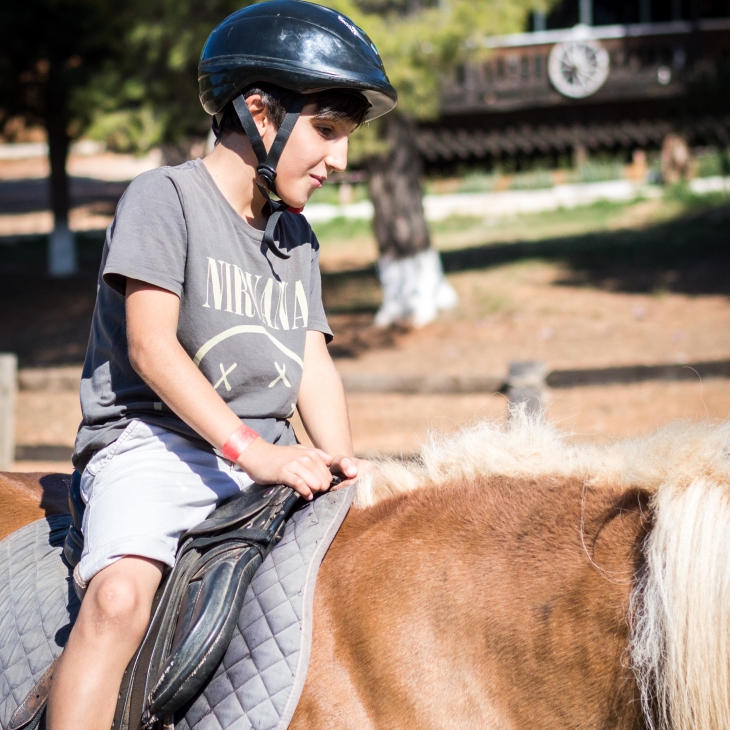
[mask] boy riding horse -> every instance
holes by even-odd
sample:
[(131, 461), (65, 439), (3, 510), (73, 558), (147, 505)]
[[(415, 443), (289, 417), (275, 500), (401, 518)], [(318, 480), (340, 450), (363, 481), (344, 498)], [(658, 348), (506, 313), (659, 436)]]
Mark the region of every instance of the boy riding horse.
[[(332, 335), (322, 307), (318, 241), (300, 211), (332, 172), (345, 169), (349, 136), (356, 127), (393, 109), (397, 98), (373, 43), (349, 19), (327, 8), (294, 0), (273, 0), (235, 12), (212, 32), (203, 50), (199, 68), (200, 100), (213, 119), (216, 146), (206, 158), (145, 173), (129, 184), (107, 232), (90, 338), (81, 384), (82, 421), (73, 455), (84, 503), (83, 554), (73, 574), (76, 588), (84, 602), (53, 678), (46, 716), (49, 730), (89, 730), (111, 726), (123, 671), (143, 638), (155, 594), (165, 571), (173, 565), (180, 535), (204, 520), (219, 503), (255, 484), (286, 484), (308, 499), (329, 488), (334, 472), (352, 482), (370, 465), (354, 457), (343, 387), (325, 345)], [(297, 408), (314, 448), (299, 446), (289, 419)]]

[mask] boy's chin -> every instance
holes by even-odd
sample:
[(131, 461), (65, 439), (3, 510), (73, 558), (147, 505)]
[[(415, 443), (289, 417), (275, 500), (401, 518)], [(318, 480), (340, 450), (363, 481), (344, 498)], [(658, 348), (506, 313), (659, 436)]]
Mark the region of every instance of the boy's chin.
[(314, 188), (303, 193), (298, 191), (293, 192), (287, 191), (280, 192), (280, 199), (291, 208), (299, 209), (303, 208), (309, 201), (314, 191)]

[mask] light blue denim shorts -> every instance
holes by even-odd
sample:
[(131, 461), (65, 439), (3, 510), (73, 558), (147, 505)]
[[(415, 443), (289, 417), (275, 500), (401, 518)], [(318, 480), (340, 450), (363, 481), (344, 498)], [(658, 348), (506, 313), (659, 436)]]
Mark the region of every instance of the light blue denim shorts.
[(239, 467), (177, 434), (159, 427), (136, 420), (130, 423), (118, 439), (92, 457), (82, 474), (80, 488), (86, 507), (83, 520), (84, 547), (81, 559), (74, 572), (75, 583), (83, 591), (88, 583), (99, 571), (125, 556), (139, 556), (159, 561), (173, 567), (180, 534), (205, 520), (219, 503), (249, 487), (254, 482)]

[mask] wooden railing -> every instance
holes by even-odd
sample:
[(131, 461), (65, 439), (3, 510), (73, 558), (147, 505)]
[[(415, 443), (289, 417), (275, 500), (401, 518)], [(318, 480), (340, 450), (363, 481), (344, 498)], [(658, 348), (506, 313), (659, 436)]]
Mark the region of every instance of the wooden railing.
[(580, 39), (597, 43), (609, 53), (610, 65), (607, 79), (595, 93), (583, 100), (597, 103), (628, 100), (665, 99), (686, 93), (690, 84), (701, 75), (714, 72), (715, 63), (730, 53), (730, 19), (700, 21), (697, 25), (686, 22), (678, 22), (596, 27), (578, 26), (574, 29), (528, 33), (484, 39), (482, 45), (490, 51), (483, 62), (466, 64), (442, 85), (441, 112), (447, 115), (470, 113), (501, 112), (575, 104), (574, 100), (562, 95), (551, 82), (548, 71), (549, 54), (556, 45)]

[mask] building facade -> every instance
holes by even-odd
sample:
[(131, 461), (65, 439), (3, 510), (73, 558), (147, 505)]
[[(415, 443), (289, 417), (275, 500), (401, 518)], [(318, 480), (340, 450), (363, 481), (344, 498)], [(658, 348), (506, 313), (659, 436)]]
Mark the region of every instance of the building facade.
[(534, 14), (529, 32), (499, 37), (483, 36), (481, 60), (465, 65), (443, 85), (439, 120), (419, 128), (418, 144), (427, 166), (434, 168), (487, 163), (503, 157), (552, 156), (578, 150), (582, 151), (649, 149), (659, 147), (670, 132), (680, 134), (692, 145), (711, 144), (725, 147), (730, 144), (730, 1), (723, 0), (564, 0), (548, 15)]

